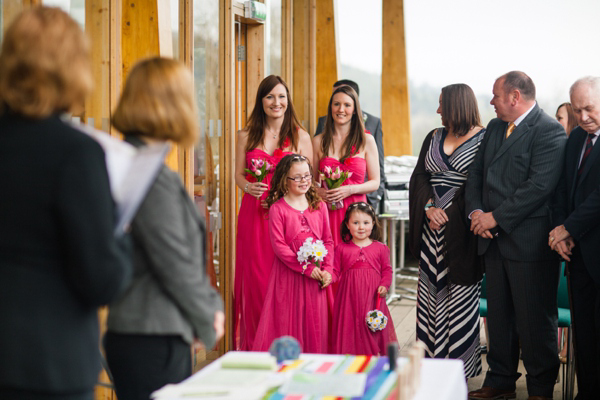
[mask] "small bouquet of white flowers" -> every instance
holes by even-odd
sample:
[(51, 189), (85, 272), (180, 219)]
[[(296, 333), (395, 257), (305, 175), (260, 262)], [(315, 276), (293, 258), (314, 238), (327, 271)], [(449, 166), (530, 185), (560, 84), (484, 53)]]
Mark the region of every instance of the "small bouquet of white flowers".
[(366, 318), (367, 325), (372, 332), (375, 332), (379, 330), (383, 330), (387, 325), (388, 318), (379, 310), (380, 306), (381, 298), (378, 294), (377, 297), (377, 301), (375, 310), (368, 311)]
[(312, 237), (308, 237), (303, 244), (299, 249), (297, 253), (297, 260), (303, 265), (303, 269), (306, 270), (310, 264), (314, 264), (320, 268), (321, 264), (328, 252), (322, 240), (318, 240), (314, 241)]

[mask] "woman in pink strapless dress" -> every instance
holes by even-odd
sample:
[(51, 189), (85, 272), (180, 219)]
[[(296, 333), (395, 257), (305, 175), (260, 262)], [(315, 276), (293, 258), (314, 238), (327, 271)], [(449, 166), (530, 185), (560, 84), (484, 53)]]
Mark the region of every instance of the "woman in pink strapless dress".
[[(264, 79), (258, 87), (255, 106), (249, 118), (247, 127), (237, 133), (235, 178), (237, 186), (245, 192), (238, 216), (236, 246), (236, 260), (234, 286), (234, 328), (233, 335), (235, 350), (251, 350), (261, 314), (274, 255), (269, 239), (268, 228), (268, 212), (264, 201), (276, 166), (284, 156), (293, 152), (312, 157), (312, 146), (309, 134), (302, 128), (294, 110), (286, 83), (278, 76), (271, 75)], [(261, 170), (259, 177), (265, 175), (261, 182), (245, 168), (256, 173)], [(259, 166), (269, 164), (268, 170)]]
[[(357, 94), (350, 86), (341, 86), (335, 89), (330, 100), (323, 134), (316, 136), (313, 140), (314, 155), (313, 160), (314, 170), (318, 171), (316, 180), (321, 182), (320, 196), (328, 202), (330, 225), (335, 246), (341, 241), (340, 228), (346, 210), (350, 204), (360, 201), (366, 202), (366, 194), (375, 191), (379, 186), (379, 165), (378, 152), (375, 140), (371, 135), (365, 132), (363, 119), (357, 116), (363, 116)], [(341, 171), (347, 171), (353, 173), (337, 189), (327, 189), (320, 175), (328, 172), (328, 166), (334, 171), (338, 166)], [(344, 203), (341, 207), (337, 205), (334, 210), (332, 204), (340, 202)], [(366, 172), (370, 178), (365, 182)]]

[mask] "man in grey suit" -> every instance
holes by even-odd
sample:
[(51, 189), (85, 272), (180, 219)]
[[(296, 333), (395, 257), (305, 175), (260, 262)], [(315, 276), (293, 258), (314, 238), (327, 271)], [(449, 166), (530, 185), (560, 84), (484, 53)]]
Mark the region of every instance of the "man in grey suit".
[[(370, 132), (375, 139), (378, 151), (380, 172), (380, 183), (379, 188), (375, 191), (367, 194), (367, 200), (371, 206), (373, 206), (377, 212), (381, 212), (378, 208), (384, 195), (385, 182), (384, 161), (384, 157), (383, 136), (381, 122), (380, 118), (368, 113), (363, 110), (363, 117), (365, 126), (365, 130)], [(340, 86), (347, 85), (351, 87), (359, 94), (359, 87), (357, 83), (351, 80), (344, 79), (336, 82), (333, 86), (333, 90)], [(325, 124), (326, 116), (323, 116), (319, 118), (315, 134), (317, 136), (323, 132)], [(369, 179), (365, 174), (365, 182)]]
[(530, 77), (520, 71), (512, 71), (498, 78), (494, 83), (492, 104), (498, 117), (490, 121), (479, 152), (470, 168), (466, 186), (466, 210), (474, 234), (479, 235), (478, 252), (484, 256), (487, 278), (489, 349), (487, 360), (489, 368), (482, 388), (469, 393), (469, 399), (515, 399), (515, 384), (520, 375), (517, 371), (519, 360), (519, 342), (527, 375), (527, 386), (530, 400), (552, 398), (559, 365), (557, 350), (557, 294), (559, 266), (556, 256), (546, 244), (551, 225), (549, 202), (560, 176), (566, 138), (564, 130), (560, 124), (541, 110), (535, 100), (535, 87)]

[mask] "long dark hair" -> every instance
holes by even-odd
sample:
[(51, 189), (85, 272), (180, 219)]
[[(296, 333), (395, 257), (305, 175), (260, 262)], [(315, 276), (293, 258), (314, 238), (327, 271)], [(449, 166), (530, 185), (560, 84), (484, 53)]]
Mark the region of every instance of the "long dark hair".
[(302, 128), (292, 103), (288, 87), (284, 80), (280, 77), (275, 75), (270, 75), (261, 82), (257, 91), (255, 104), (252, 112), (247, 122), (248, 138), (245, 151), (247, 152), (259, 146), (264, 144), (264, 134), (266, 123), (266, 115), (263, 106), (262, 99), (270, 93), (276, 85), (281, 84), (285, 87), (287, 98), (287, 108), (285, 112), (284, 119), (281, 129), (278, 147), (281, 148), (286, 139), (289, 139), (292, 149), (298, 149), (298, 129)]
[(351, 150), (361, 151), (366, 144), (366, 140), (363, 116), (357, 94), (351, 86), (344, 85), (335, 89), (330, 99), (328, 107), (328, 112), (325, 123), (321, 145), (321, 149), (323, 157), (328, 156), (330, 148), (333, 144), (334, 123), (332, 113), (332, 104), (334, 96), (338, 93), (343, 93), (351, 97), (354, 102), (354, 113), (352, 117), (350, 131), (342, 146), (342, 156), (340, 159), (341, 163), (347, 158), (353, 155)]
[[(288, 192), (287, 183), (288, 181), (287, 176), (291, 168), (293, 163), (304, 163), (308, 164), (310, 175), (313, 176), (313, 172), (311, 164), (306, 157), (298, 154), (290, 154), (283, 157), (276, 167), (271, 183), (271, 187), (266, 200), (269, 208), (278, 200), (284, 196)], [(316, 190), (313, 179), (311, 178), (311, 184), (309, 189), (306, 194), (310, 210), (317, 210), (320, 206), (321, 199)]]
[(347, 225), (349, 221), (351, 214), (357, 211), (363, 212), (371, 217), (373, 221), (373, 228), (369, 238), (375, 241), (382, 241), (382, 228), (380, 223), (376, 215), (373, 207), (367, 203), (363, 202), (354, 202), (347, 208), (343, 222), (341, 224), (341, 236), (343, 241), (347, 243), (353, 240)]

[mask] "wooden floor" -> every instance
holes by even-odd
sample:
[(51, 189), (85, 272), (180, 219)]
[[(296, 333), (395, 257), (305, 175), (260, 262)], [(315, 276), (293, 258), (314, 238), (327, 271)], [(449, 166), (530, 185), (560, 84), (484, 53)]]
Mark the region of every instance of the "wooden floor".
[[(415, 340), (416, 336), (416, 301), (411, 300), (404, 298), (394, 301), (388, 305), (397, 335), (401, 356), (406, 356), (409, 348)], [(468, 385), (469, 391), (479, 389), (482, 385), (487, 368), (486, 355), (482, 355), (483, 373), (477, 377), (472, 378), (468, 380)], [(521, 361), (519, 367), (519, 371), (522, 375), (517, 382), (517, 400), (528, 398), (525, 380), (525, 370)], [(405, 287), (411, 289), (416, 290), (417, 284), (416, 280), (402, 279), (397, 280), (397, 287)], [(562, 399), (562, 369), (559, 373), (559, 379), (554, 389), (554, 399)], [(485, 335), (482, 322), (481, 337), (482, 345), (485, 345)], [(414, 295), (398, 289), (397, 294)], [(577, 393), (577, 389), (575, 389), (575, 394)]]

